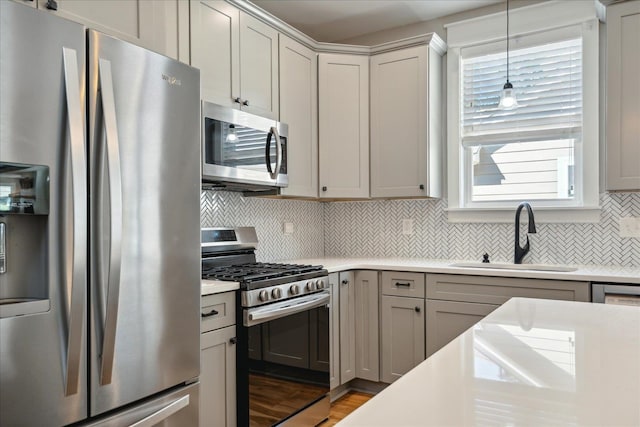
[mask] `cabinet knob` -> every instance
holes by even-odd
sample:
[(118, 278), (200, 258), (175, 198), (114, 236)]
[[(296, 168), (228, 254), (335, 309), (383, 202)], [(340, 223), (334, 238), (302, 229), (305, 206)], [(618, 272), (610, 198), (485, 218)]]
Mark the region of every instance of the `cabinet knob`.
[(325, 186), (323, 186), (322, 189), (322, 191), (327, 191), (327, 187)]
[(419, 187), (420, 190), (424, 190), (425, 186), (422, 184), (420, 184)]
[(421, 310), (420, 307), (416, 306), (414, 309), (416, 313), (420, 313)]
[(46, 8), (52, 10), (57, 10), (58, 8), (57, 2), (54, 0), (47, 0), (46, 4)]
[(350, 284), (349, 283), (349, 281), (347, 280), (342, 280), (341, 284), (342, 283), (344, 285)]
[(237, 97), (233, 99), (234, 102), (240, 104), (242, 102), (240, 97)]
[(232, 337), (233, 338), (230, 338), (229, 342), (231, 343), (229, 344), (235, 345), (237, 343), (237, 339), (236, 337)]
[(246, 100), (242, 102), (242, 105), (247, 106), (249, 106), (249, 102), (250, 101)]

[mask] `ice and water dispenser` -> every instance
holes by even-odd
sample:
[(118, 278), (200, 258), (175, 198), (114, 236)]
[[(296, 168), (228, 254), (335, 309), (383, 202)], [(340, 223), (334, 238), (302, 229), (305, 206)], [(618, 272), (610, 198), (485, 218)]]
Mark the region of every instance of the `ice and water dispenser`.
[(0, 317), (7, 317), (30, 314), (49, 310), (48, 249), (49, 206), (49, 168), (45, 166), (0, 162)]

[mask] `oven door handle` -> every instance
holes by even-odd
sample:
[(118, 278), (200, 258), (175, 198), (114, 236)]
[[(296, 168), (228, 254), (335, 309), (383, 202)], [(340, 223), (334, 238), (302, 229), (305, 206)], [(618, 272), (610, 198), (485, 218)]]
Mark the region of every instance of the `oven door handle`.
[(328, 305), (330, 298), (330, 292), (321, 292), (305, 297), (295, 298), (295, 299), (272, 304), (252, 309), (245, 310), (244, 317), (244, 326), (248, 327), (267, 322), (272, 320), (326, 305)]

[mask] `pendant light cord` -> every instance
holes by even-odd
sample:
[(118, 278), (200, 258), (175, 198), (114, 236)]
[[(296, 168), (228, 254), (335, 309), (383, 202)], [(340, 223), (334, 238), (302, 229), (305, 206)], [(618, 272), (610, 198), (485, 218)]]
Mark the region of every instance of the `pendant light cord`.
[(509, 0), (507, 0), (506, 12), (507, 18), (507, 68), (507, 82), (509, 82), (509, 70), (510, 66), (509, 59)]

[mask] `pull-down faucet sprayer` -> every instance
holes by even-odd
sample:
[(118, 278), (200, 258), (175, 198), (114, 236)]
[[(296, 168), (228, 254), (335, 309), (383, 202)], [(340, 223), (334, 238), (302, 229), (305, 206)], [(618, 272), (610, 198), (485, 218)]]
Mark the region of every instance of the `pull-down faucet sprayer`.
[(520, 247), (520, 216), (522, 209), (526, 207), (528, 216), (528, 233), (534, 234), (536, 231), (534, 216), (533, 211), (529, 203), (523, 202), (517, 207), (515, 218), (515, 241), (514, 260), (514, 264), (521, 264), (524, 257), (530, 250), (530, 245), (528, 235), (527, 235), (525, 247)]

